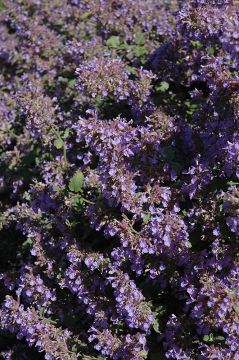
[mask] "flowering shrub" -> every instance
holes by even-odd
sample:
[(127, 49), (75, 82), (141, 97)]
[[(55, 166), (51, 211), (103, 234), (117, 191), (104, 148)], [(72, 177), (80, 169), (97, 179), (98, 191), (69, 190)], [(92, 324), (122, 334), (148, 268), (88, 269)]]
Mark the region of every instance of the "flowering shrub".
[(0, 7), (0, 170), (0, 354), (3, 359), (161, 360), (165, 359), (202, 360), (239, 360), (239, 241), (239, 56), (239, 7), (230, 1), (120, 0), (0, 0)]

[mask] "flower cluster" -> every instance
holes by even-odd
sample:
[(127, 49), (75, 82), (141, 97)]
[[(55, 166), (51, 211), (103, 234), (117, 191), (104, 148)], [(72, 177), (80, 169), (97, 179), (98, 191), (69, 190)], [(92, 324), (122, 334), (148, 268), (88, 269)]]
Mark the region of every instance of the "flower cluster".
[(75, 355), (71, 356), (67, 344), (70, 340), (71, 333), (67, 330), (61, 330), (53, 325), (45, 322), (39, 318), (34, 309), (29, 308), (25, 311), (23, 305), (21, 305), (11, 297), (9, 296), (6, 300), (1, 310), (1, 328), (6, 328), (13, 333), (15, 333), (18, 339), (25, 338), (29, 346), (35, 345), (38, 350), (45, 352), (45, 359), (53, 359), (51, 358), (60, 359), (76, 359)]
[(125, 0), (58, 0), (0, 0), (0, 318), (0, 357), (4, 359), (114, 360), (197, 359), (239, 360), (239, 248), (239, 94), (239, 30), (239, 12), (237, 1)]

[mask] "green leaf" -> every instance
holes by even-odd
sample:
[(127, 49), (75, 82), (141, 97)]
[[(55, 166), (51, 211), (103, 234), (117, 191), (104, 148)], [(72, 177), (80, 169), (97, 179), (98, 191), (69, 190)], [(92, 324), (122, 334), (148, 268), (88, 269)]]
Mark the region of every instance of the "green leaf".
[(53, 185), (52, 188), (54, 192), (58, 192), (60, 189), (60, 187), (56, 185)]
[(165, 81), (163, 81), (157, 86), (156, 87), (156, 91), (165, 92), (169, 89), (169, 83)]
[(203, 47), (203, 46), (199, 41), (195, 41), (191, 40), (190, 42), (193, 47), (199, 49)]
[(43, 318), (44, 316), (45, 309), (42, 307), (41, 306), (39, 313), (40, 317)]
[(143, 350), (141, 350), (138, 354), (143, 357), (146, 357), (148, 353), (147, 351)]
[(160, 333), (159, 327), (159, 323), (156, 319), (153, 324), (153, 328), (156, 333)]
[(85, 203), (83, 198), (79, 195), (80, 196), (76, 195), (73, 199), (72, 203), (72, 207), (75, 211), (80, 212), (82, 212), (83, 208), (84, 210), (84, 205)]
[(212, 47), (210, 47), (208, 51), (209, 55), (212, 55), (212, 57), (215, 53), (215, 49)]
[(63, 140), (61, 138), (57, 138), (54, 142), (54, 146), (58, 149), (59, 149), (63, 148), (64, 144)]
[(31, 196), (28, 192), (24, 192), (23, 196), (24, 200), (30, 201), (31, 200)]
[(118, 48), (120, 44), (120, 40), (118, 36), (111, 36), (111, 37), (107, 39), (106, 44), (108, 46), (114, 48)]
[(196, 104), (190, 101), (190, 100), (186, 100), (188, 101), (185, 101), (185, 105), (187, 108), (186, 112), (188, 115), (192, 115), (194, 112), (195, 111), (198, 109), (198, 104)]
[(82, 172), (79, 171), (75, 173), (75, 174), (71, 179), (69, 185), (69, 189), (73, 192), (80, 192), (82, 190), (84, 183), (84, 176)]
[(75, 88), (76, 80), (74, 79), (72, 79), (68, 81), (68, 84), (69, 88), (74, 89)]
[(5, 6), (1, 0), (0, 2), (0, 11), (3, 11), (5, 8)]
[(238, 314), (239, 312), (239, 306), (235, 306), (234, 309)]
[(135, 56), (140, 58), (144, 56), (146, 54), (146, 50), (145, 47), (137, 45), (135, 46), (133, 46), (132, 49)]
[(85, 12), (81, 14), (80, 19), (82, 20), (86, 20), (90, 15), (90, 13), (89, 12)]
[(233, 186), (234, 185), (239, 185), (239, 182), (230, 181), (226, 183), (228, 184), (227, 185)]
[(160, 316), (164, 315), (166, 311), (165, 306), (161, 305), (160, 305), (156, 307), (154, 313), (156, 316), (160, 315)]
[(33, 244), (33, 240), (31, 238), (27, 238), (27, 240), (23, 242), (22, 247), (24, 249), (28, 248), (29, 247)]
[(203, 337), (203, 341), (206, 343), (212, 343), (213, 341), (213, 334), (212, 333), (208, 335), (204, 335)]
[(126, 43), (119, 43), (121, 44), (117, 47), (121, 50), (130, 50), (132, 47), (133, 46)]
[(58, 273), (56, 276), (56, 277), (59, 281), (62, 277), (61, 273)]
[(74, 344), (71, 349), (72, 352), (77, 352), (77, 348), (76, 344)]
[(130, 73), (134, 75), (135, 73), (136, 75), (136, 68), (132, 66), (127, 65), (126, 68), (126, 70), (130, 72)]
[(135, 35), (135, 43), (138, 45), (143, 45), (145, 44), (145, 40), (144, 33), (140, 32), (137, 32)]
[(44, 316), (43, 321), (44, 323), (49, 324), (56, 324), (56, 321), (55, 321), (50, 318), (45, 318)]
[(148, 211), (145, 216), (144, 215), (143, 222), (144, 224), (148, 224), (149, 220), (150, 222), (151, 215), (149, 211)]
[(225, 341), (225, 338), (222, 336), (217, 336), (213, 338), (215, 339), (213, 340), (217, 341), (222, 342), (220, 341)]
[(103, 104), (104, 102), (102, 98), (98, 95), (94, 98), (94, 100), (96, 105), (99, 109)]
[(69, 137), (70, 131), (70, 129), (68, 128), (66, 129), (65, 130), (62, 137), (65, 139)]

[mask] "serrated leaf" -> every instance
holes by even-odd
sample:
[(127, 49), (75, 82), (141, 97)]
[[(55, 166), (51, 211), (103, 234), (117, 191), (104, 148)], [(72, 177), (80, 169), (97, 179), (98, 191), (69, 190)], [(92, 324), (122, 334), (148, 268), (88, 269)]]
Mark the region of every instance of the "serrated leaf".
[(68, 128), (66, 129), (65, 130), (62, 136), (64, 139), (68, 138), (70, 133), (70, 129)]
[(135, 43), (138, 45), (143, 45), (145, 44), (145, 40), (144, 33), (140, 32), (137, 32), (135, 35)]
[(89, 12), (85, 12), (81, 14), (80, 19), (83, 20), (87, 19), (90, 15), (90, 13)]
[(137, 57), (141, 57), (145, 55), (147, 51), (146, 51), (145, 47), (137, 45), (133, 47), (132, 47), (134, 55)]
[(165, 81), (163, 81), (157, 86), (156, 87), (156, 91), (165, 92), (169, 89), (169, 83)]
[(76, 195), (73, 199), (72, 204), (74, 206), (82, 205), (84, 203), (84, 199), (80, 196)]
[(69, 184), (69, 188), (72, 192), (76, 192), (76, 193), (82, 190), (84, 183), (84, 176), (82, 172), (79, 171), (75, 173), (75, 174), (71, 179)]
[(82, 211), (84, 208), (85, 201), (84, 200), (81, 196), (75, 196), (73, 199), (72, 203), (72, 207), (75, 211), (79, 212), (83, 212)]
[(58, 149), (59, 149), (63, 148), (64, 144), (63, 140), (61, 138), (57, 138), (54, 142), (54, 146)]
[(75, 87), (76, 81), (75, 79), (72, 79), (68, 81), (68, 86), (72, 89), (76, 88)]
[(107, 39), (106, 44), (108, 46), (114, 48), (118, 48), (120, 44), (120, 40), (118, 36), (111, 36), (111, 37)]

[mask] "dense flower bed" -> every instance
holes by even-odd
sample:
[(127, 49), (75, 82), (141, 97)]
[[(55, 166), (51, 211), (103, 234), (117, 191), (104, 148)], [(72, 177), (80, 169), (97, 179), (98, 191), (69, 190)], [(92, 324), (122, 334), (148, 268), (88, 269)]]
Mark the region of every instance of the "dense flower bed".
[(93, 360), (113, 359), (135, 360), (192, 359), (239, 360), (239, 259), (238, 255), (239, 209), (239, 6), (237, 1), (125, 0), (0, 0), (0, 7), (0, 307), (0, 356), (4, 359), (74, 359)]

